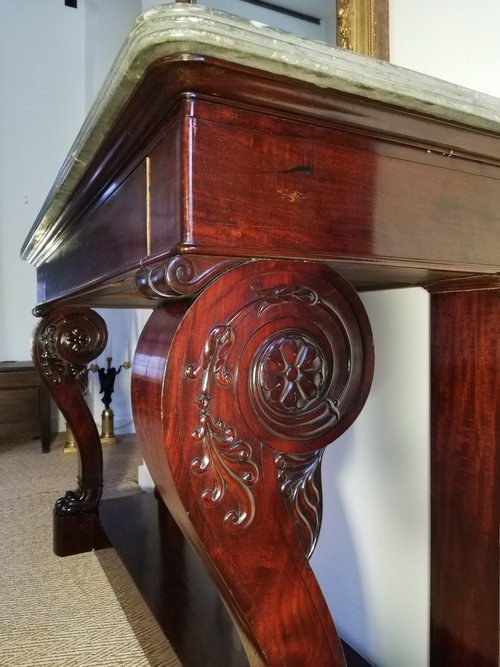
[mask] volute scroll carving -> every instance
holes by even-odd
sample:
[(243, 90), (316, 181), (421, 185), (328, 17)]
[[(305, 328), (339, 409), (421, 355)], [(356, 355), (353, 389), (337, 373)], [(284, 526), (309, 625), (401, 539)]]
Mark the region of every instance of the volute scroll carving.
[(243, 530), (252, 522), (254, 514), (254, 493), (260, 482), (259, 451), (264, 445), (279, 454), (313, 455), (340, 435), (355, 418), (365, 401), (373, 369), (373, 354), (370, 328), (363, 308), (353, 288), (321, 264), (287, 263), (284, 271), (280, 262), (262, 261), (234, 268), (220, 277), (198, 297), (181, 322), (171, 345), (183, 344), (175, 356), (177, 366), (169, 361), (175, 382), (176, 405), (187, 405), (186, 431), (182, 436), (185, 462), (206, 512), (220, 506), (221, 520), (228, 529)]
[(87, 365), (104, 351), (107, 341), (107, 331), (102, 318), (93, 311), (88, 309), (66, 307), (61, 310), (55, 310), (47, 315), (41, 322), (34, 335), (34, 354), (46, 380), (51, 384), (61, 384), (66, 376), (73, 378), (78, 384), (82, 392), (86, 390), (88, 382)]
[(201, 255), (179, 254), (158, 263), (144, 267), (137, 272), (135, 282), (137, 291), (144, 296), (151, 299), (159, 299), (194, 295), (206, 286), (209, 282), (235, 265), (240, 264), (243, 260)]
[[(297, 611), (315, 621), (307, 623), (317, 664), (344, 665), (342, 649), (322, 595), (308, 562), (319, 535), (322, 511), (320, 466), (324, 449), (354, 421), (367, 398), (373, 371), (373, 348), (369, 322), (355, 290), (339, 276), (320, 263), (260, 260), (237, 265), (210, 282), (194, 301), (166, 301), (155, 310), (142, 333), (135, 356), (132, 389), (135, 421), (145, 460), (168, 507), (216, 581), (232, 614), (245, 624), (245, 632), (262, 657), (262, 664), (302, 664), (289, 641), (288, 626), (298, 620)], [(294, 602), (284, 610), (283, 599)]]

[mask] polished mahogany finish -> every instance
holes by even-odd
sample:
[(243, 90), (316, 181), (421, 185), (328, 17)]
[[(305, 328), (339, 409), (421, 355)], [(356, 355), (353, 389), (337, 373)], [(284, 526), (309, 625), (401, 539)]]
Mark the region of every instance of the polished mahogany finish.
[(88, 382), (87, 365), (104, 351), (107, 340), (107, 329), (101, 317), (90, 309), (71, 306), (53, 310), (41, 320), (33, 336), (33, 360), (40, 375), (75, 436), (79, 459), (78, 487), (76, 491), (68, 491), (65, 496), (57, 501), (54, 511), (54, 550), (58, 555), (63, 556), (90, 550), (101, 543), (101, 532), (96, 513), (103, 486), (103, 467), (102, 450), (98, 431), (84, 397)]
[(432, 467), (431, 576), (431, 627), (433, 651), (431, 664), (436, 667), (444, 666), (493, 667), (498, 664), (499, 590), (499, 543), (500, 499), (498, 485), (500, 473), (499, 452), (500, 289), (432, 294), (432, 440), (431, 463)]
[[(155, 60), (129, 99), (41, 242), (34, 229), (23, 251), (37, 262), (40, 327), (35, 337), (34, 360), (76, 435), (81, 459), (80, 488), (58, 503), (58, 553), (85, 527), (85, 548), (91, 548), (102, 479), (100, 447), (78, 385), (85, 365), (102, 349), (105, 329), (97, 325), (99, 344), (85, 343), (81, 358), (66, 358), (68, 312), (91, 320), (90, 310), (66, 311), (67, 306), (158, 306), (143, 333), (134, 365), (134, 408), (141, 445), (162, 496), (215, 581), (254, 664), (343, 664), (342, 650), (323, 598), (307, 562), (321, 523), (319, 468), (322, 449), (353, 421), (367, 394), (372, 362), (367, 323), (347, 279), (359, 290), (421, 284), (433, 292), (432, 612), (431, 657), (434, 665), (450, 667), (466, 655), (471, 665), (494, 665), (498, 655), (498, 467), (493, 425), (498, 419), (495, 357), (500, 244), (500, 134), (459, 123), (212, 58), (184, 55)], [(63, 375), (54, 384), (45, 365), (51, 359)]]
[(500, 253), (498, 169), (500, 162), (499, 136), (315, 87), (205, 58), (161, 61), (154, 64), (104, 142), (56, 223), (50, 242), (56, 247), (38, 270), (39, 302), (64, 299), (94, 305), (145, 305), (134, 290), (135, 270), (179, 252), (218, 256), (308, 258), (329, 263), (359, 288), (433, 284), (437, 280), (496, 273)]
[(351, 425), (366, 400), (373, 372), (373, 352), (370, 328), (363, 307), (352, 287), (322, 264), (264, 261), (247, 263), (230, 270), (209, 285), (190, 307), (158, 307), (142, 332), (134, 360), (132, 390), (134, 418), (141, 447), (157, 487), (170, 511), (214, 579), (231, 614), (247, 639), (249, 654), (256, 664), (301, 664), (306, 660), (322, 665), (344, 665), (343, 654), (328, 609), (307, 560), (314, 547), (321, 517), (321, 492), (317, 479), (323, 449)]
[[(248, 661), (241, 642), (230, 616), (209, 576), (161, 499), (156, 493), (144, 493), (103, 500), (100, 505), (99, 518), (101, 525), (149, 609), (171, 644), (183, 667), (247, 667)], [(370, 667), (368, 663), (346, 643), (342, 642), (347, 667)], [(97, 552), (104, 569), (107, 574), (107, 559), (100, 558), (101, 552)], [(123, 592), (122, 582), (119, 589)]]

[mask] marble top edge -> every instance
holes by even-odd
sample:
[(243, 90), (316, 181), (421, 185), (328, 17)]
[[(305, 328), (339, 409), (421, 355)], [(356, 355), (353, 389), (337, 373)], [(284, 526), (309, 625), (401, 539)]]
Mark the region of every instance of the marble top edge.
[(324, 89), (334, 90), (470, 126), (482, 130), (500, 133), (500, 101), (496, 98), (388, 63), (321, 42), (310, 40), (252, 21), (200, 6), (177, 3), (154, 7), (146, 11), (138, 18), (117, 57), (67, 157), (22, 249), (22, 257), (37, 266), (44, 259), (35, 251), (43, 238), (47, 248), (49, 228), (60, 215), (70, 195), (126, 101), (131, 95), (149, 66), (158, 59), (182, 54), (216, 58), (309, 83)]

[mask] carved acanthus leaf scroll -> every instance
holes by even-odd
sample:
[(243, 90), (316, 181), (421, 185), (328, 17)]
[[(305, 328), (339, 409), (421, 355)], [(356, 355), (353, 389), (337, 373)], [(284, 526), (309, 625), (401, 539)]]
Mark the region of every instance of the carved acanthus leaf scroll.
[[(236, 289), (241, 293), (240, 299), (229, 303), (244, 304), (229, 311), (222, 306), (218, 311), (226, 314), (225, 318), (208, 328), (204, 339), (199, 333), (196, 337), (197, 362), (184, 363), (183, 370), (185, 379), (197, 382), (196, 391), (190, 391), (191, 399), (198, 408), (198, 421), (190, 436), (197, 446), (189, 454), (190, 470), (208, 481), (205, 486), (199, 485), (198, 492), (204, 504), (217, 505), (225, 498), (223, 521), (227, 528), (243, 530), (250, 526), (254, 517), (257, 485), (262, 474), (258, 467), (257, 448), (265, 445), (276, 452), (277, 474), (286, 506), (305, 552), (310, 555), (316, 542), (321, 518), (321, 500), (319, 470), (322, 449), (347, 427), (353, 414), (352, 407), (364, 399), (359, 386), (369, 380), (371, 371), (370, 348), (366, 347), (368, 364), (364, 366), (362, 334), (357, 312), (344, 294), (351, 289), (340, 281), (338, 289), (312, 273), (310, 287), (297, 268), (297, 274), (289, 276), (289, 282), (277, 280), (274, 285), (264, 270), (261, 281), (257, 278)], [(231, 496), (234, 500), (233, 510), (227, 511)], [(186, 362), (196, 348), (192, 347)]]
[(196, 379), (203, 373), (204, 386), (209, 380), (210, 376), (208, 371), (209, 367), (216, 375), (218, 383), (222, 386), (228, 385), (231, 380), (231, 374), (226, 371), (225, 366), (225, 362), (233, 344), (234, 340), (234, 335), (233, 328), (228, 325), (221, 325), (212, 329), (206, 341), (198, 362), (194, 365), (188, 365), (186, 369), (186, 377), (190, 379)]
[(319, 302), (319, 297), (315, 291), (303, 285), (282, 285), (264, 288), (257, 285), (252, 285), (250, 289), (260, 298), (254, 303), (259, 304), (258, 313), (259, 318), (271, 307), (280, 303), (295, 302), (309, 306), (316, 306)]
[[(250, 310), (256, 308), (258, 318), (262, 317), (268, 309), (278, 304), (294, 301), (307, 305), (314, 305), (319, 302), (317, 295), (311, 290), (302, 286), (281, 286), (263, 289), (252, 284), (251, 288), (256, 298), (236, 311), (225, 324), (214, 326), (207, 337), (199, 358), (196, 364), (188, 364), (185, 369), (186, 378), (191, 380), (200, 379), (201, 383), (200, 394), (195, 402), (199, 410), (199, 426), (192, 434), (193, 439), (200, 443), (203, 449), (203, 456), (193, 459), (191, 469), (198, 474), (211, 470), (214, 480), (212, 489), (205, 490), (202, 494), (203, 501), (210, 504), (215, 504), (223, 498), (228, 489), (237, 502), (237, 507), (230, 511), (224, 518), (225, 525), (232, 530), (242, 530), (252, 521), (255, 504), (250, 489), (257, 482), (259, 475), (258, 467), (252, 460), (252, 447), (247, 443), (239, 440), (235, 428), (226, 427), (224, 420), (215, 418), (208, 407), (213, 398), (210, 394), (210, 388), (213, 378), (222, 387), (228, 386), (232, 380), (232, 375), (226, 370), (226, 362), (234, 343), (236, 323)], [(308, 363), (301, 354), (300, 363)], [(303, 384), (308, 387), (309, 383), (304, 379)]]
[(205, 504), (214, 505), (220, 502), (229, 491), (237, 505), (225, 514), (223, 522), (229, 531), (236, 532), (243, 530), (252, 522), (255, 511), (255, 504), (251, 489), (259, 479), (259, 468), (252, 459), (252, 447), (238, 438), (236, 429), (226, 426), (224, 420), (215, 418), (208, 407), (213, 399), (209, 391), (214, 378), (219, 386), (226, 387), (232, 382), (232, 375), (226, 369), (226, 361), (234, 342), (234, 330), (232, 325), (238, 319), (238, 313), (236, 317), (232, 317), (228, 323), (214, 327), (208, 335), (199, 358), (196, 364), (188, 364), (185, 369), (186, 378), (193, 380), (200, 379), (200, 395), (195, 400), (199, 413), (199, 427), (192, 432), (192, 438), (201, 444), (203, 455), (192, 460), (191, 468), (195, 474), (210, 472), (212, 488), (203, 490), (201, 497)]
[(86, 390), (88, 383), (87, 364), (98, 356), (104, 350), (107, 339), (107, 333), (100, 317), (90, 310), (65, 308), (62, 312), (57, 311), (45, 319), (42, 327), (36, 332), (39, 360), (44, 373), (49, 382), (55, 384), (60, 384), (66, 377), (73, 378), (78, 384), (83, 394)]
[(221, 501), (228, 490), (238, 505), (226, 513), (223, 519), (224, 525), (233, 532), (241, 531), (251, 522), (255, 513), (255, 502), (250, 489), (257, 481), (259, 477), (258, 467), (252, 460), (252, 447), (239, 439), (235, 428), (225, 425), (223, 420), (215, 421), (209, 410), (210, 397), (202, 395), (196, 402), (200, 410), (199, 414), (200, 420), (199, 426), (192, 434), (193, 439), (201, 443), (202, 449), (202, 456), (193, 460), (190, 466), (195, 473), (200, 474), (210, 470), (212, 474), (213, 486), (203, 492), (201, 498), (207, 505), (214, 505)]
[(197, 255), (189, 255), (179, 254), (159, 263), (144, 267), (137, 272), (135, 280), (137, 292), (148, 298), (159, 299), (173, 297), (194, 295), (202, 289), (211, 281), (229, 269), (243, 261), (235, 258), (230, 259), (221, 257)]
[[(199, 427), (192, 432), (192, 438), (202, 445), (202, 456), (194, 459), (191, 465), (193, 472), (200, 474), (212, 470), (213, 488), (205, 490), (202, 494), (203, 501), (209, 504), (217, 504), (229, 490), (237, 502), (237, 507), (225, 515), (224, 522), (229, 529), (242, 530), (252, 521), (255, 504), (250, 489), (259, 479), (258, 467), (252, 460), (252, 447), (247, 443), (239, 440), (235, 429), (226, 425), (223, 419), (214, 417), (209, 407), (212, 400), (210, 389), (213, 379), (221, 387), (227, 387), (232, 381), (232, 375), (225, 366), (235, 341), (235, 328), (239, 320), (251, 310), (255, 308), (259, 320), (271, 307), (293, 302), (306, 306), (316, 306), (319, 302), (318, 294), (303, 285), (282, 285), (266, 288), (251, 284), (251, 291), (256, 297), (235, 312), (225, 323), (213, 327), (207, 337), (197, 363), (185, 366), (185, 377), (191, 380), (201, 380), (200, 394), (195, 401), (199, 411)], [(303, 337), (281, 337), (276, 339), (263, 363), (262, 381), (267, 388), (270, 401), (279, 404), (284, 411), (301, 411), (305, 404), (317, 397), (323, 377), (325, 361), (313, 343)], [(275, 400), (279, 373), (274, 360), (277, 355), (289, 365), (283, 370), (288, 379), (284, 397)]]

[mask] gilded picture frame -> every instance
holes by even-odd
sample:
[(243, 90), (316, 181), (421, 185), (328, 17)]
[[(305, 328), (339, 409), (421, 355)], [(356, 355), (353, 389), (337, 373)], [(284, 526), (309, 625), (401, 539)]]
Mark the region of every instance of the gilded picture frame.
[[(389, 0), (333, 0), (336, 13), (336, 42), (338, 46), (373, 57), (389, 61)], [(253, 0), (254, 4), (258, 4), (262, 7), (277, 9), (277, 7), (272, 7), (272, 2), (261, 0)], [(174, 0), (178, 3), (196, 4), (196, 0)]]
[(337, 38), (337, 45), (369, 56), (389, 61), (389, 0), (336, 0)]

